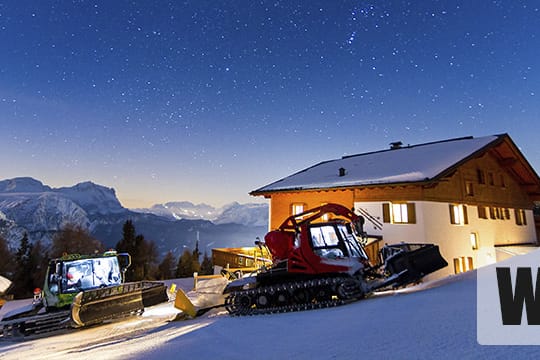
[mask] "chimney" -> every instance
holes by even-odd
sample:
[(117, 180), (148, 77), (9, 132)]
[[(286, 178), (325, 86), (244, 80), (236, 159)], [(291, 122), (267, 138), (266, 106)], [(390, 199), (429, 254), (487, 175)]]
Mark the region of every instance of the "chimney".
[(398, 142), (391, 142), (390, 145), (390, 149), (398, 149), (402, 147), (403, 143), (400, 141), (396, 141)]
[(342, 167), (340, 168), (339, 169), (339, 176), (341, 177), (345, 176), (346, 172), (346, 169)]

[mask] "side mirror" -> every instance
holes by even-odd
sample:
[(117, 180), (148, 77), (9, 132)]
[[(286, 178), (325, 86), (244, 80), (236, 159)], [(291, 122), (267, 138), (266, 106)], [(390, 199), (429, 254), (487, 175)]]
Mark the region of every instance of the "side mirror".
[(131, 257), (129, 254), (125, 253), (122, 253), (117, 255), (118, 260), (121, 272), (124, 273), (131, 264)]
[(363, 237), (365, 234), (363, 227), (365, 221), (364, 217), (360, 216), (359, 215), (358, 219), (353, 222), (354, 230), (356, 234)]
[(256, 236), (255, 245), (261, 249), (264, 244), (264, 242), (259, 239), (261, 238), (257, 237)]

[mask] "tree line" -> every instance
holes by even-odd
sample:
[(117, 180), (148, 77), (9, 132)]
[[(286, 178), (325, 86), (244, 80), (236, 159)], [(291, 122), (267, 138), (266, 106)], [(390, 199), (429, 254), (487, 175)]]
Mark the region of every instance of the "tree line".
[[(61, 257), (66, 254), (79, 254), (83, 255), (104, 253), (105, 245), (99, 240), (92, 237), (88, 231), (77, 225), (69, 224), (53, 236), (52, 243), (49, 247), (45, 247), (40, 241), (30, 242), (27, 233), (23, 234), (18, 248), (14, 251), (10, 250), (5, 239), (0, 236), (0, 275), (5, 277), (12, 281), (12, 285), (8, 291), (15, 299), (31, 297), (35, 288), (42, 288), (49, 260)], [(136, 233), (134, 223), (128, 219), (123, 226), (123, 235), (116, 245), (115, 250), (119, 253), (129, 253), (131, 257), (131, 264), (125, 274), (127, 282), (145, 280), (161, 280), (193, 276), (194, 271), (203, 274), (213, 274), (213, 265), (211, 259), (205, 251), (204, 256), (200, 262), (201, 255), (197, 244), (193, 250), (185, 249), (177, 260), (172, 250), (167, 253), (160, 263), (157, 248), (153, 241), (145, 239), (144, 235)]]

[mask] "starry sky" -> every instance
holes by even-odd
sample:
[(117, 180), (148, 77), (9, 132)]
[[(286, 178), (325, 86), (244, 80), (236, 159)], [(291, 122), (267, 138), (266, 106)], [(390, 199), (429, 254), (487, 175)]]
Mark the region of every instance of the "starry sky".
[(53, 187), (68, 186), (87, 180), (115, 189), (124, 207), (144, 207), (163, 202), (183, 200), (220, 206), (232, 201), (255, 202), (264, 200), (248, 196), (249, 192), (318, 162), (347, 155), (386, 149), (392, 141), (415, 144), (464, 136), (481, 136), (508, 133), (538, 173), (540, 169), (540, 1), (318, 1), (195, 0), (191, 1), (84, 1), (0, 0), (0, 179), (29, 175)]

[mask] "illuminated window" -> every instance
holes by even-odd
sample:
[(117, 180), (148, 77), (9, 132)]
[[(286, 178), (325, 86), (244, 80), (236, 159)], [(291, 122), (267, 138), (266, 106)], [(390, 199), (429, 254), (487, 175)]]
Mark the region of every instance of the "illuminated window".
[(457, 274), (472, 270), (474, 269), (473, 265), (473, 261), (472, 257), (460, 257), (458, 258), (454, 258), (454, 268), (455, 274)]
[(527, 225), (526, 216), (525, 211), (522, 209), (515, 209), (514, 214), (515, 212), (515, 218), (516, 224), (520, 226)]
[(404, 224), (412, 224), (416, 223), (415, 204), (413, 203), (383, 203), (383, 221), (387, 223)]
[(407, 223), (408, 219), (407, 204), (392, 204), (392, 208), (393, 222), (396, 223)]
[(304, 212), (304, 204), (302, 203), (293, 203), (291, 206), (291, 214), (294, 215), (300, 214), (300, 213)]
[(474, 232), (471, 232), (470, 235), (470, 240), (471, 246), (473, 250), (478, 250), (479, 247), (478, 234)]
[(459, 225), (463, 225), (468, 224), (467, 209), (468, 208), (464, 205), (459, 204), (459, 205), (454, 204), (450, 204), (449, 206), (450, 214), (450, 220), (451, 224)]

